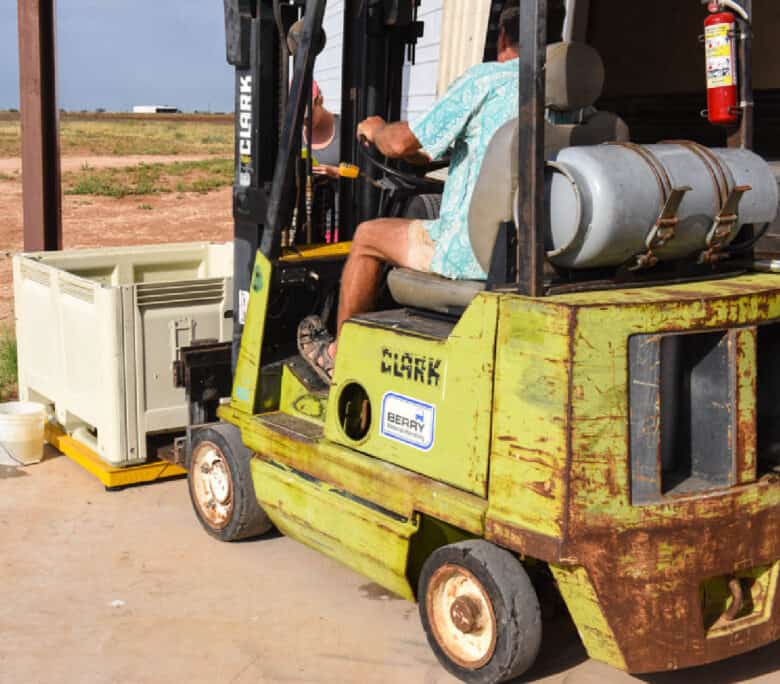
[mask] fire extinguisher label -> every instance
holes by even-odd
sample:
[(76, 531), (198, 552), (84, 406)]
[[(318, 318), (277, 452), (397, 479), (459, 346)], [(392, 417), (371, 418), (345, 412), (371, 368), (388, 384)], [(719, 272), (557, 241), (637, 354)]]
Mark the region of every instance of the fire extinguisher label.
[(717, 24), (706, 27), (705, 34), (707, 70), (707, 87), (711, 89), (732, 86), (736, 85), (735, 62), (732, 38), (735, 28), (735, 24)]

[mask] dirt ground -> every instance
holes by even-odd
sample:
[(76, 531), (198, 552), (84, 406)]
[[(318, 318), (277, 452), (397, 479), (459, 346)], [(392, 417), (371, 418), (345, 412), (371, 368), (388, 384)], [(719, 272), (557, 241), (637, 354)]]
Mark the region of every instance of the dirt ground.
[[(63, 236), (65, 248), (195, 241), (200, 240), (224, 241), (232, 238), (231, 192), (229, 188), (203, 194), (191, 193), (180, 194), (174, 193), (119, 199), (103, 197), (63, 196)], [(0, 181), (0, 325), (13, 323), (13, 300), (11, 256), (22, 249), (23, 243), (22, 225), (21, 182), (17, 179)], [(95, 168), (118, 167), (133, 165), (143, 161), (156, 162), (196, 160), (209, 157), (202, 155), (187, 156), (182, 155), (174, 157), (65, 157), (62, 166), (67, 170), (79, 170), (85, 163)], [(0, 159), (0, 170), (10, 175), (21, 166), (18, 159)]]
[[(279, 535), (237, 544), (220, 544), (201, 531), (190, 506), (185, 480), (160, 483), (110, 493), (74, 463), (52, 451), (49, 460), (22, 470), (0, 465), (0, 683), (85, 684), (183, 682), (243, 683), (440, 684), (455, 682), (436, 662), (427, 644), (414, 605), (401, 601), (337, 563)], [(745, 681), (780, 682), (780, 644), (717, 665), (678, 673), (636, 679), (587, 658), (574, 629), (564, 617), (545, 624), (544, 649), (536, 666), (522, 681), (537, 684), (732, 684)]]

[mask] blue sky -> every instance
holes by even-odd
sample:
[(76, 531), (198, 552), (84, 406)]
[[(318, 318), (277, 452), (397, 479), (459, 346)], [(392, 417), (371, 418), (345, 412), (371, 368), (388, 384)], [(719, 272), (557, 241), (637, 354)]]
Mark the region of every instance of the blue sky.
[[(59, 106), (69, 110), (104, 108), (108, 110), (128, 110), (135, 104), (172, 104), (187, 112), (193, 110), (232, 111), (232, 70), (225, 63), (223, 3), (218, 0), (57, 0), (58, 20)], [(18, 61), (16, 0), (0, 0), (0, 109), (18, 108)]]

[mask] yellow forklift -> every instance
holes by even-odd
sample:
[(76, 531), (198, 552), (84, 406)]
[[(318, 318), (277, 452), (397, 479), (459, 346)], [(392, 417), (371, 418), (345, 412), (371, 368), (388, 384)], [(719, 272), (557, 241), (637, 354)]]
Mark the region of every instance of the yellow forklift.
[[(592, 46), (561, 39), (561, 5), (551, 0), (520, 0), (519, 117), (502, 127), (490, 144), (470, 207), (470, 239), (488, 281), (456, 281), (402, 269), (389, 270), (387, 296), (376, 312), (355, 317), (342, 328), (332, 385), (326, 386), (296, 352), (295, 327), (314, 311), (330, 323), (348, 243), (320, 244), (322, 231), (302, 198), (312, 199), (306, 160), (301, 163), (301, 141), (316, 54), (322, 48), (325, 1), (225, 0), (228, 59), (236, 68), (237, 158), (234, 194), (237, 303), (232, 390), (216, 411), (220, 421), (191, 426), (186, 446), (191, 502), (202, 525), (226, 542), (277, 530), (340, 561), (400, 596), (417, 603), (430, 646), (446, 670), (465, 682), (497, 683), (519, 676), (532, 666), (543, 638), (538, 583), (552, 577), (591, 657), (635, 674), (698, 666), (754, 649), (780, 637), (780, 438), (777, 406), (780, 298), (775, 262), (757, 258), (754, 248), (778, 213), (778, 182), (753, 147), (750, 2), (684, 0), (702, 9), (711, 121), (727, 125), (728, 145), (709, 147), (689, 140), (637, 145), (621, 117), (596, 108), (604, 82), (604, 63)], [(399, 119), (403, 67), (423, 29), (415, 0), (345, 0), (342, 123), (342, 159), (363, 169), (363, 179), (339, 181), (338, 223), (346, 240), (361, 220), (379, 215), (431, 216), (442, 185), (422, 171), (387, 163), (354, 141), (355, 125), (370, 114)], [(289, 93), (287, 31), (303, 17)], [(500, 1), (493, 3), (484, 59), (494, 58)], [(619, 15), (626, 3), (600, 0)]]

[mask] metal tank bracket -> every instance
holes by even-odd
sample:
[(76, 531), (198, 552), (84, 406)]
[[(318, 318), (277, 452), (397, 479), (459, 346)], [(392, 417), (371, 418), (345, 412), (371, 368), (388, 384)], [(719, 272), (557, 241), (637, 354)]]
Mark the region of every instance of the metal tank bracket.
[(677, 213), (686, 193), (693, 189), (689, 185), (671, 189), (658, 219), (648, 234), (646, 241), (647, 252), (637, 256), (635, 265), (629, 268), (630, 272), (653, 267), (658, 263), (658, 258), (655, 254), (655, 250), (662, 247), (675, 237), (677, 227), (679, 220)]
[(715, 263), (727, 257), (724, 250), (740, 228), (738, 215), (739, 205), (744, 194), (752, 189), (750, 185), (736, 186), (729, 195), (721, 210), (715, 219), (713, 225), (707, 235), (706, 242), (708, 249), (701, 253), (698, 263)]

